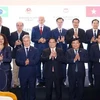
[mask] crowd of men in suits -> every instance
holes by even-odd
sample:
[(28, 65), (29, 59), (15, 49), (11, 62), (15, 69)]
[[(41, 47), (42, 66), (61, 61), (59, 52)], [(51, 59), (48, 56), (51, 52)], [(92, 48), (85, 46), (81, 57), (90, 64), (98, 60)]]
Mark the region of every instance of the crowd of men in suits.
[[(38, 19), (39, 24), (36, 26), (32, 27), (31, 39), (28, 32), (23, 31), (24, 24), (21, 22), (17, 22), (16, 25), (17, 30), (14, 32), (10, 33), (10, 29), (2, 25), (2, 19), (0, 16), (0, 33), (4, 34), (8, 40), (9, 44), (13, 49), (12, 50), (13, 66), (12, 75), (13, 87), (17, 87), (20, 85), (21, 87), (23, 100), (35, 100), (35, 88), (36, 80), (37, 78), (38, 82), (37, 86), (46, 86), (46, 100), (51, 100), (52, 98), (52, 94), (53, 82), (55, 87), (56, 95), (56, 99), (58, 100), (62, 100), (62, 85), (64, 85), (66, 78), (66, 64), (68, 64), (68, 76), (69, 86), (70, 100), (82, 100), (84, 88), (85, 72), (85, 68), (84, 63), (88, 63), (88, 74), (89, 78), (90, 86), (95, 86), (96, 91), (99, 91), (100, 94), (100, 78), (99, 80), (100, 74), (100, 53), (99, 55), (100, 49), (100, 30), (98, 29), (99, 25), (99, 20), (97, 19), (93, 19), (91, 23), (92, 24), (92, 28), (85, 31), (84, 29), (79, 28), (79, 25), (80, 21), (78, 18), (74, 18), (72, 21), (73, 28), (69, 29), (68, 30), (63, 28), (64, 19), (60, 17), (56, 19), (57, 26), (58, 27), (52, 30), (48, 26), (44, 25), (45, 19), (42, 15)], [(84, 43), (88, 44), (87, 50), (84, 49), (83, 44)], [(31, 41), (34, 43), (34, 47), (30, 46)], [(41, 62), (42, 64), (43, 74), (41, 74)], [(29, 96), (27, 90), (29, 87)], [(76, 93), (76, 86), (78, 91)]]

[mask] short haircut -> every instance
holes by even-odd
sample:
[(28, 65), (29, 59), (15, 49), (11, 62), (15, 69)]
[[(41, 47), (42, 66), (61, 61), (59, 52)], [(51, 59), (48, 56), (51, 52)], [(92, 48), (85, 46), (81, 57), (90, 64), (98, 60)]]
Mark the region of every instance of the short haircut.
[(18, 23), (22, 23), (22, 26), (24, 26), (24, 23), (20, 21), (16, 23), (16, 27), (18, 24)]
[(74, 20), (78, 20), (79, 23), (81, 21), (77, 18), (74, 18), (72, 21), (73, 24)]
[(55, 40), (56, 43), (57, 41), (54, 37), (50, 37), (52, 38), (49, 38), (49, 42), (51, 39)]
[(22, 40), (26, 38), (29, 38), (30, 40), (30, 36), (28, 35), (24, 35), (22, 38)]
[(71, 42), (72, 43), (74, 41), (79, 41), (80, 44), (80, 39), (78, 38), (73, 38)]
[(61, 17), (59, 17), (56, 19), (56, 22), (60, 19), (64, 20), (63, 21), (65, 20)]
[(92, 23), (95, 21), (97, 21), (99, 24), (99, 20), (98, 19), (94, 19), (93, 18)]

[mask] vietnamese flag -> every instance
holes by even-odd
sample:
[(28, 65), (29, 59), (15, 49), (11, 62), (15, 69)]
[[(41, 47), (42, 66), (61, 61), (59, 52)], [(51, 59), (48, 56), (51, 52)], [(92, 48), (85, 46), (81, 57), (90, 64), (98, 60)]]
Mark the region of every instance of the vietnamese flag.
[(100, 6), (87, 6), (86, 9), (86, 17), (100, 17)]

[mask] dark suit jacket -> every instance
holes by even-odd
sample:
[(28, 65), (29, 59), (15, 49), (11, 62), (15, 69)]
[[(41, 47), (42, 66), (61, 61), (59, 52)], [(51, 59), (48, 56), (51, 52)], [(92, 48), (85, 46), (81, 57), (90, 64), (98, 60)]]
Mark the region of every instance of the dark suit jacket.
[[(42, 50), (48, 47), (48, 40), (51, 36), (50, 32), (50, 28), (46, 26), (44, 26), (42, 36), (40, 33), (39, 26), (38, 25), (32, 28), (31, 41), (34, 42), (34, 46), (39, 49), (40, 52), (42, 52)], [(42, 39), (42, 37), (46, 39), (46, 43), (38, 43), (38, 41), (41, 37)]]
[[(68, 30), (66, 34), (66, 41), (69, 45), (69, 48), (71, 48), (71, 44), (73, 37), (74, 33), (74, 29), (72, 28)], [(85, 31), (83, 29), (79, 28), (78, 29), (78, 35), (81, 43), (85, 42)], [(83, 47), (82, 43), (81, 45), (81, 49)]]
[(48, 49), (43, 50), (43, 52), (41, 56), (41, 59), (44, 63), (44, 77), (47, 78), (51, 78), (52, 76), (52, 66), (54, 66), (54, 73), (56, 78), (62, 78), (63, 76), (63, 68), (62, 64), (64, 57), (64, 55), (62, 49), (58, 48), (56, 48), (57, 56), (57, 58), (53, 60), (48, 58), (50, 57), (49, 56), (51, 52), (50, 48), (46, 48)]
[(89, 58), (88, 59), (88, 54), (87, 50), (81, 49), (80, 48), (78, 52), (80, 56), (80, 61), (78, 61), (74, 62), (75, 55), (74, 50), (73, 48), (69, 48), (71, 49), (67, 50), (66, 54), (66, 58), (68, 65), (69, 63), (68, 70), (68, 76), (72, 76), (71, 77), (75, 75), (76, 71), (75, 73), (76, 64), (77, 62), (78, 72), (79, 76), (80, 76), (84, 77), (85, 75), (85, 68), (84, 63), (87, 62), (88, 62)]
[[(91, 46), (95, 44), (94, 42), (92, 43), (90, 42), (93, 36), (93, 29), (88, 29), (90, 30), (86, 30), (86, 34), (85, 38), (86, 36), (85, 41), (88, 45), (87, 49), (88, 49), (89, 52), (91, 48)], [(97, 35), (100, 34), (100, 30), (98, 30)]]
[[(18, 35), (17, 31), (13, 32), (12, 32), (10, 36), (10, 45), (13, 49), (12, 53), (12, 57), (15, 58), (17, 49), (18, 49), (22, 46), (21, 45), (14, 47), (15, 45), (16, 40), (18, 40)], [(22, 37), (27, 34), (30, 34), (24, 31), (23, 30), (20, 36), (20, 40), (22, 41)]]
[(8, 27), (2, 26), (1, 29), (1, 33), (5, 35), (9, 43), (10, 37), (10, 31)]
[[(52, 37), (53, 37), (57, 40), (60, 35), (59, 30), (58, 32), (58, 28), (55, 28), (57, 29), (54, 29), (50, 32), (52, 33)], [(67, 49), (67, 43), (65, 42), (66, 43), (59, 42), (61, 43), (57, 43), (57, 47), (62, 48), (65, 53)], [(65, 38), (67, 31), (67, 30), (63, 28), (62, 31), (61, 36), (64, 36)]]
[[(16, 63), (19, 67), (19, 77), (26, 78), (31, 77), (32, 75), (32, 77), (36, 76), (36, 64), (38, 63), (39, 59), (39, 54), (37, 49), (31, 46), (30, 47), (28, 54), (28, 57), (27, 56), (26, 58), (25, 48), (23, 47), (17, 50), (16, 59), (15, 58)], [(28, 58), (29, 60), (29, 65), (25, 65), (25, 60)]]
[(95, 44), (91, 46), (90, 55), (90, 59), (93, 63), (94, 67), (93, 68), (93, 73), (98, 75), (99, 74), (100, 76), (100, 61), (99, 63), (100, 56), (100, 52), (98, 44)]
[(12, 58), (11, 53), (11, 49), (8, 45), (7, 47), (4, 47), (2, 51), (0, 53), (1, 54), (3, 55), (3, 61), (0, 65), (0, 68), (4, 70), (5, 71), (7, 71), (11, 69), (11, 65), (10, 65)]

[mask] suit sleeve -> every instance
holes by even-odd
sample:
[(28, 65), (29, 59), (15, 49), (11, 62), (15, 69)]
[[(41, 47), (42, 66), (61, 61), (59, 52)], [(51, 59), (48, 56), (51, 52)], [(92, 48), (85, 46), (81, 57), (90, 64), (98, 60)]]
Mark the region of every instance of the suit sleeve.
[(14, 37), (12, 32), (10, 36), (10, 41), (9, 42), (10, 46), (14, 48), (15, 44), (15, 42)]
[(11, 53), (11, 48), (9, 47), (7, 47), (3, 56), (3, 62), (6, 63), (11, 63), (12, 58)]
[(16, 57), (15, 61), (18, 67), (19, 66), (20, 67), (21, 66), (25, 66), (25, 60), (21, 60), (21, 53), (20, 48), (18, 51), (17, 49)]
[(35, 57), (33, 59), (29, 59), (29, 63), (28, 66), (32, 66), (36, 65), (39, 61), (40, 57), (38, 49), (35, 49), (34, 51)]
[(69, 63), (74, 63), (72, 64), (76, 63), (74, 61), (74, 57), (72, 57), (68, 49), (65, 56), (66, 56), (66, 62)]
[(79, 54), (80, 56), (80, 62), (88, 63), (87, 62), (89, 61), (88, 51), (86, 50), (85, 49), (81, 55), (81, 51)]
[(97, 57), (95, 57), (94, 47), (95, 48), (93, 45), (90, 50), (90, 60), (93, 62), (99, 62), (99, 58)]
[(56, 60), (62, 62), (62, 63), (66, 63), (66, 59), (64, 55), (64, 53), (61, 49), (59, 53), (57, 53), (57, 57)]
[(41, 61), (46, 62), (50, 60), (52, 59), (49, 59), (49, 55), (46, 51), (45, 49), (42, 53), (41, 57)]
[(36, 35), (34, 26), (32, 29), (31, 37), (31, 41), (37, 43), (38, 43), (39, 38), (38, 40), (35, 35)]
[(73, 37), (72, 33), (70, 33), (69, 29), (66, 33), (65, 39), (66, 43), (70, 44), (73, 38)]
[(87, 30), (85, 36), (85, 41), (86, 43), (90, 43), (91, 40), (88, 36), (88, 35), (89, 34)]

